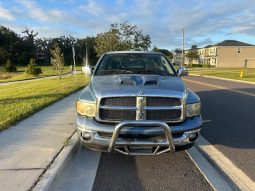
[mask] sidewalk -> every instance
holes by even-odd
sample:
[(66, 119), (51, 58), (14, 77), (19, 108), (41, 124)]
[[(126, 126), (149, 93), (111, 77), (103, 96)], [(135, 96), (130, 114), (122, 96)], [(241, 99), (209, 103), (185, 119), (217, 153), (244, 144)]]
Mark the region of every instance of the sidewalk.
[(76, 115), (75, 106), (75, 100), (81, 91), (79, 91), (48, 107), (40, 111), (28, 118), (22, 121), (16, 125), (0, 133), (0, 185), (1, 191), (9, 190), (8, 191), (17, 190), (21, 191), (25, 190), (29, 190), (34, 183), (50, 162), (63, 146), (65, 141), (75, 130), (75, 119)]

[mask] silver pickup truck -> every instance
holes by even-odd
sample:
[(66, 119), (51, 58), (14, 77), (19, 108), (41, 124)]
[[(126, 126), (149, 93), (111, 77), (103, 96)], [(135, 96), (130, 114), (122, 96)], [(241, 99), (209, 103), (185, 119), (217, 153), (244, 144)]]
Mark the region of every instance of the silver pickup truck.
[(128, 155), (156, 155), (168, 152), (173, 152), (183, 150), (190, 148), (199, 137), (202, 121), (200, 112), (201, 108), (200, 98), (192, 91), (186, 88), (180, 76), (187, 75), (188, 71), (185, 67), (180, 67), (177, 72), (164, 54), (153, 52), (131, 51), (120, 51), (105, 53), (98, 61), (93, 72), (87, 71), (91, 76), (90, 84), (84, 88), (77, 101), (77, 130), (81, 144), (85, 147), (93, 150), (111, 152), (116, 151)]

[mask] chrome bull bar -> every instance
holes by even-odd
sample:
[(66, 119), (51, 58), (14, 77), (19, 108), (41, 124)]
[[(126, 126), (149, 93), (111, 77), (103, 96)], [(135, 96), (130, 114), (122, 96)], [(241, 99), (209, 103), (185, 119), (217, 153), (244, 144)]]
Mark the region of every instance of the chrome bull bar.
[[(115, 126), (115, 131), (114, 129), (113, 134), (109, 145), (108, 152), (112, 152), (114, 150), (123, 154), (130, 155), (156, 155), (164, 153), (170, 151), (171, 153), (175, 152), (175, 148), (171, 130), (168, 125), (164, 122), (160, 121), (153, 121), (137, 120), (131, 121), (124, 121)], [(142, 140), (136, 139), (138, 140), (133, 141), (122, 139), (123, 140), (118, 140), (120, 131), (125, 127), (138, 127), (141, 126), (150, 126), (161, 127), (164, 131), (166, 138), (166, 140), (154, 141), (155, 142), (151, 141)], [(155, 147), (154, 151), (150, 153), (138, 152), (131, 152), (129, 148), (129, 146), (142, 147)], [(161, 150), (159, 149), (162, 147), (168, 147), (168, 148)], [(119, 148), (123, 148), (123, 150), (121, 149)]]

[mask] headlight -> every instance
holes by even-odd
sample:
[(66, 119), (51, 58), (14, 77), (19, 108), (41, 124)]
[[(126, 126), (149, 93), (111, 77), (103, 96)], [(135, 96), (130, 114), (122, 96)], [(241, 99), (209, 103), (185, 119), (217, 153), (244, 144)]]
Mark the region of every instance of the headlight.
[(201, 104), (200, 102), (198, 103), (190, 104), (186, 105), (186, 115), (187, 117), (191, 117), (195, 116), (200, 115), (201, 109)]
[(90, 117), (94, 117), (96, 114), (96, 103), (92, 103), (88, 102), (77, 101), (76, 105), (77, 109), (77, 112), (81, 115), (87, 116)]

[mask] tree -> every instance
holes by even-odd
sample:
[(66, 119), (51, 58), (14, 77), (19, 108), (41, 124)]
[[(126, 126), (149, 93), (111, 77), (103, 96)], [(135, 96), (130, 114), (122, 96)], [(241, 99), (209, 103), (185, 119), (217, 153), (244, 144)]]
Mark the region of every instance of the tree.
[(41, 68), (38, 68), (36, 65), (35, 59), (33, 58), (31, 58), (29, 64), (28, 63), (28, 68), (26, 72), (28, 74), (36, 76), (37, 75), (41, 74), (42, 72)]
[(50, 51), (52, 56), (51, 61), (52, 64), (55, 70), (56, 69), (58, 71), (59, 79), (61, 79), (61, 77), (64, 67), (64, 54), (62, 53), (60, 48), (57, 43), (55, 43)]
[(97, 54), (95, 50), (95, 46), (96, 42), (95, 41), (95, 37), (87, 37), (83, 39), (77, 39), (77, 41), (74, 47), (75, 47), (76, 53), (76, 60), (78, 64), (84, 63), (83, 62), (83, 60), (86, 59), (86, 45), (87, 43), (88, 52), (88, 56), (89, 64), (92, 66), (94, 66), (96, 63), (98, 59)]
[(197, 50), (189, 50), (187, 54), (186, 55), (187, 58), (191, 59), (195, 59), (199, 58), (199, 55)]
[(29, 40), (33, 42), (34, 42), (35, 37), (38, 35), (38, 32), (34, 33), (34, 32), (32, 29), (30, 32), (29, 28), (26, 27), (24, 31), (22, 33), (26, 34), (25, 35), (24, 38)]
[(156, 52), (160, 52), (167, 56), (169, 59), (173, 59), (173, 55), (172, 52), (168, 51), (170, 50), (164, 49), (160, 49), (155, 46), (154, 48), (153, 46), (153, 51)]
[(198, 59), (199, 57), (199, 55), (197, 49), (197, 45), (192, 45), (190, 50), (186, 53), (186, 57), (190, 59), (191, 60)]
[(17, 69), (13, 64), (10, 59), (8, 59), (4, 67), (4, 71), (9, 72), (16, 72), (17, 70)]
[(111, 24), (110, 29), (109, 31), (102, 33), (101, 33), (96, 36), (95, 43), (96, 41), (95, 49), (98, 56), (100, 56), (105, 53), (109, 51), (133, 50), (147, 50), (150, 48), (151, 40), (149, 35), (144, 35), (140, 29), (139, 31), (136, 25), (131, 25), (126, 22), (123, 23), (119, 24)]
[[(38, 34), (38, 32), (34, 32), (34, 30), (30, 30), (30, 29), (26, 27), (24, 31), (21, 33), (25, 34), (22, 38), (23, 41), (22, 46), (23, 44), (25, 51), (26, 49), (28, 59), (30, 60), (31, 57), (35, 57), (36, 50), (35, 39), (35, 38)], [(28, 60), (27, 61), (28, 63)]]
[(14, 65), (17, 57), (17, 54), (21, 52), (22, 50), (23, 49), (16, 51), (17, 47), (17, 45), (21, 39), (16, 33), (8, 28), (5, 27), (0, 25), (0, 64), (3, 65), (7, 62), (8, 58)]
[(195, 44), (191, 46), (192, 51), (193, 50), (197, 50), (198, 49), (197, 44), (196, 46)]

